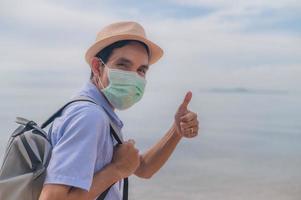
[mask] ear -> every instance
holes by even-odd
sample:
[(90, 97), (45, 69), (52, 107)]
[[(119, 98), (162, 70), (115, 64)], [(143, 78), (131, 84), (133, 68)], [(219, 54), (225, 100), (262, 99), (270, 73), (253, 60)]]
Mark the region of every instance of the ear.
[(102, 75), (103, 69), (103, 65), (99, 60), (97, 57), (93, 57), (92, 59), (91, 57), (91, 67), (90, 65), (92, 72), (93, 70), (93, 74), (99, 76), (101, 73)]

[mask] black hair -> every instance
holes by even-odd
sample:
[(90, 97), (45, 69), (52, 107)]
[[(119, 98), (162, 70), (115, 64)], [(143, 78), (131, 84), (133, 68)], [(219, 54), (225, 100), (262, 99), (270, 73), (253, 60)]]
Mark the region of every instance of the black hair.
[[(120, 48), (129, 44), (132, 42), (137, 42), (144, 46), (148, 54), (149, 57), (150, 55), (150, 51), (147, 45), (144, 43), (140, 41), (136, 40), (122, 40), (115, 42), (101, 50), (94, 56), (99, 58), (106, 64), (110, 57), (114, 49), (119, 48)], [(94, 78), (93, 77), (93, 72), (91, 69), (90, 79)]]

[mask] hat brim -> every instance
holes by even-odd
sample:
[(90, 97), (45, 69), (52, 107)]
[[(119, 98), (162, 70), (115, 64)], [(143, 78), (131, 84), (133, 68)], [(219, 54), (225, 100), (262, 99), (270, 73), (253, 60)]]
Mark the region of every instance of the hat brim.
[(148, 46), (150, 52), (149, 63), (150, 65), (155, 63), (156, 62), (161, 58), (163, 54), (163, 50), (157, 45), (149, 40), (146, 39), (146, 38), (135, 35), (124, 34), (122, 35), (116, 35), (109, 37), (106, 38), (94, 43), (92, 46), (90, 46), (86, 53), (85, 58), (87, 63), (90, 64), (91, 60), (98, 52), (111, 44), (112, 44), (118, 41), (125, 40), (136, 40), (142, 42), (146, 45)]

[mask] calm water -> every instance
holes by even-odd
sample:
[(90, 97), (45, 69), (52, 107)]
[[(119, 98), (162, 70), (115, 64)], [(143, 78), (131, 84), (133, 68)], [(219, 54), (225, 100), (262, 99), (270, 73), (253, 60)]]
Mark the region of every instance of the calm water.
[[(202, 129), (198, 138), (182, 140), (166, 165), (148, 181), (134, 177), (130, 179), (130, 191), (131, 199), (193, 199), (206, 200), (210, 199), (219, 200), (264, 200), (268, 199), (279, 200), (301, 200), (301, 95), (296, 93), (267, 94), (226, 92), (206, 92), (193, 87), (193, 98), (190, 108), (199, 114)], [(17, 115), (32, 119), (40, 123), (61, 105), (79, 88), (86, 79), (83, 75), (68, 73), (68, 79), (55, 73), (38, 71), (38, 73), (19, 74), (1, 73), (1, 82), (0, 126), (1, 130), (0, 141), (0, 147), (1, 157), (10, 132), (16, 127), (14, 120)], [(185, 90), (175, 90), (174, 86), (161, 87), (154, 85), (149, 85), (142, 101), (129, 110), (118, 113), (125, 125), (123, 131), (126, 138), (134, 138), (141, 152), (145, 150), (159, 139), (172, 124), (173, 114), (182, 100)]]

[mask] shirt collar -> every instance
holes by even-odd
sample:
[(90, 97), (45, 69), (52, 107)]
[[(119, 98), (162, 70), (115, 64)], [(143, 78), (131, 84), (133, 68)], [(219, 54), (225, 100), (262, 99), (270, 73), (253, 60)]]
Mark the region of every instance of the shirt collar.
[(103, 107), (105, 111), (109, 116), (111, 120), (114, 124), (118, 126), (119, 130), (120, 129), (123, 127), (123, 123), (114, 111), (110, 105), (108, 101), (105, 97), (102, 92), (99, 91), (97, 87), (93, 84), (91, 80), (88, 80), (76, 95), (79, 96), (86, 96), (91, 98), (99, 105)]

